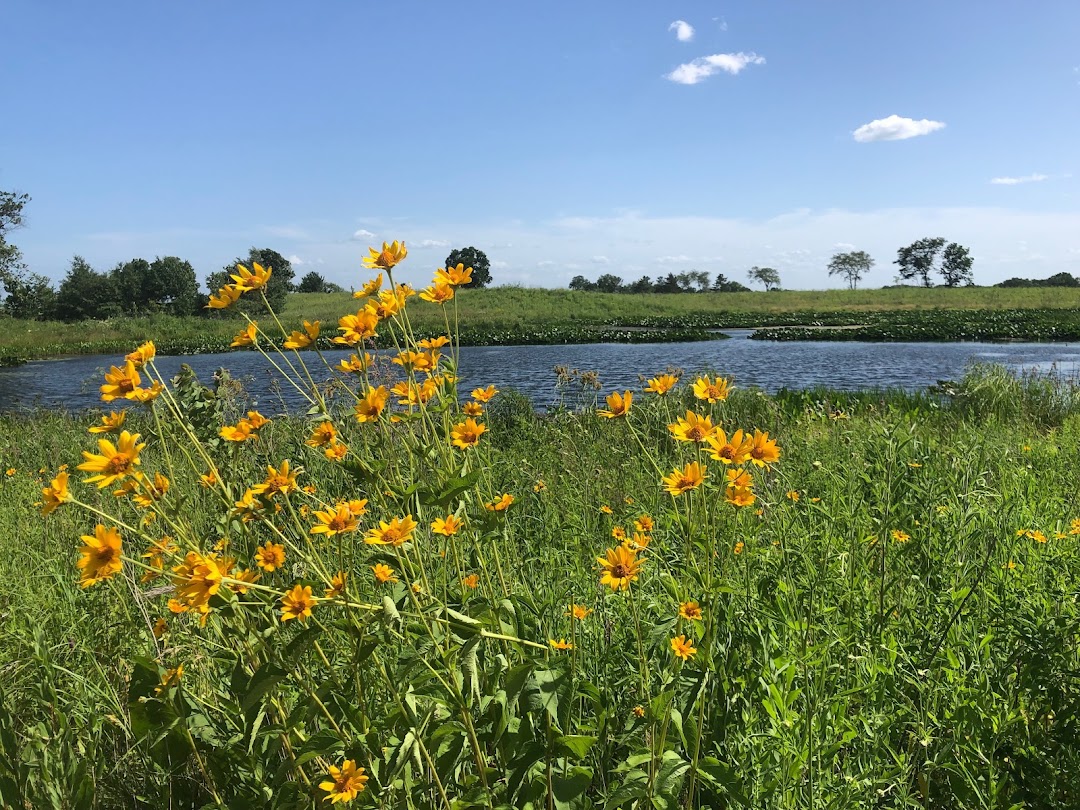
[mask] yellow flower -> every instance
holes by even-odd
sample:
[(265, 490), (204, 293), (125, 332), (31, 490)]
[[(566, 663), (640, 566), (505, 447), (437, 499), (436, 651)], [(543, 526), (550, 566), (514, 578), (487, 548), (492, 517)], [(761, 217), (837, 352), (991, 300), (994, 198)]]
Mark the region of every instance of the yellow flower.
[(891, 536), (895, 542), (902, 543), (906, 542), (910, 539), (910, 535), (900, 530), (894, 530), (891, 532)]
[(689, 601), (680, 604), (679, 611), (679, 617), (686, 620), (693, 621), (701, 621), (703, 617), (703, 613), (697, 601)]
[(444, 518), (437, 518), (431, 524), (431, 530), (433, 533), (443, 535), (448, 537), (454, 535), (460, 530), (462, 523), (459, 519), (452, 514)]
[(240, 517), (243, 522), (249, 522), (262, 516), (266, 506), (262, 499), (258, 498), (251, 489), (248, 489), (234, 505), (233, 514)]
[(923, 466), (921, 463), (913, 461), (909, 461), (907, 465), (911, 468), (916, 468), (914, 469), (920, 468)]
[(345, 760), (340, 768), (333, 766), (328, 767), (329, 778), (319, 784), (319, 788), (329, 794), (323, 799), (332, 803), (347, 803), (353, 801), (359, 793), (364, 791), (368, 780), (363, 767), (357, 767), (354, 760)]
[(155, 502), (161, 499), (168, 492), (170, 485), (169, 480), (159, 472), (155, 472), (153, 483), (136, 471), (135, 476), (140, 485), (141, 491), (131, 497), (135, 504), (143, 508), (149, 508)]
[(570, 616), (575, 620), (581, 621), (586, 619), (593, 611), (585, 607), (585, 606), (572, 603), (566, 615)]
[(451, 432), (452, 445), (461, 449), (466, 449), (478, 445), (481, 436), (487, 429), (483, 423), (477, 423), (471, 416), (463, 422), (454, 425)]
[(476, 573), (465, 576), (461, 581), (463, 586), (473, 590), (479, 587), (479, 577)]
[(794, 502), (798, 502), (800, 498), (800, 493), (795, 490), (790, 490), (785, 493), (787, 498)]
[(102, 424), (93, 426), (88, 429), (90, 433), (96, 434), (105, 433), (114, 433), (119, 431), (126, 418), (126, 411), (111, 412), (107, 415), (102, 415), (101, 420)]
[(563, 651), (572, 650), (574, 647), (573, 643), (569, 642), (564, 638), (559, 640), (549, 639), (549, 643), (552, 648), (557, 651)]
[[(365, 308), (360, 310), (354, 315), (345, 315), (339, 319), (337, 328), (342, 334), (333, 338), (332, 342), (337, 345), (354, 346), (364, 340), (376, 337), (379, 319), (377, 315)], [(351, 369), (342, 369), (348, 371), (354, 370), (350, 368)]]
[(281, 618), (283, 622), (292, 619), (296, 619), (303, 623), (312, 616), (312, 610), (316, 603), (310, 586), (304, 586), (296, 585), (281, 597)]
[(108, 486), (134, 472), (134, 467), (140, 463), (139, 454), (146, 444), (136, 444), (141, 434), (133, 434), (123, 430), (116, 445), (106, 439), (99, 439), (98, 444), (101, 454), (94, 454), (83, 450), (85, 461), (78, 465), (77, 469), (97, 474), (86, 479), (87, 483), (97, 482), (99, 489)]
[(330, 585), (325, 589), (324, 594), (326, 598), (335, 598), (345, 594), (346, 576), (344, 572), (338, 571), (331, 579)]
[(721, 401), (725, 401), (729, 396), (731, 389), (730, 383), (727, 379), (717, 376), (714, 381), (710, 381), (708, 375), (697, 379), (693, 385), (693, 392), (696, 398), (707, 401), (711, 404)]
[[(405, 259), (407, 255), (405, 243), (396, 240), (391, 243), (383, 242), (382, 250), (378, 251), (374, 248), (369, 248), (369, 256), (362, 259), (364, 266), (370, 269), (380, 268), (389, 270)], [(379, 279), (381, 283), (381, 273)]]
[(1035, 542), (1042, 543), (1046, 543), (1048, 540), (1047, 536), (1040, 531), (1036, 530), (1032, 532), (1031, 537)]
[(499, 391), (493, 385), (489, 385), (486, 389), (476, 388), (471, 393), (472, 398), (479, 402), (484, 403), (488, 403)]
[(155, 358), (156, 354), (156, 347), (152, 341), (147, 341), (132, 352), (125, 356), (125, 361), (133, 363), (136, 369), (140, 369)]
[(483, 415), (483, 405), (479, 403), (470, 401), (464, 404), (462, 408), (464, 415), (471, 417), (477, 417)]
[(264, 269), (259, 263), (253, 263), (251, 272), (242, 264), (237, 265), (238, 274), (231, 275), (236, 287), (240, 292), (253, 291), (265, 287), (272, 274), (272, 269), (268, 267)]
[(349, 447), (343, 443), (336, 443), (336, 442), (325, 448), (324, 453), (325, 457), (331, 461), (340, 462), (344, 460), (348, 453)]
[(430, 350), (436, 350), (451, 343), (450, 338), (444, 335), (440, 335), (440, 336), (433, 338), (422, 339), (418, 341), (418, 346), (423, 349)]
[(210, 470), (209, 472), (200, 476), (200, 485), (204, 488), (209, 489), (216, 485), (218, 481), (216, 474), (214, 470)]
[(1080, 535), (1080, 518), (1071, 521), (1069, 533), (1071, 535)]
[(238, 301), (245, 289), (238, 286), (230, 284), (223, 287), (219, 290), (217, 294), (211, 294), (206, 308), (223, 309), (228, 308)]
[(1011, 560), (1006, 563), (1002, 564), (1002, 568), (1008, 570), (1012, 570), (1016, 569), (1017, 565), (1018, 564), (1014, 561)]
[(678, 382), (679, 378), (670, 374), (664, 374), (649, 380), (644, 390), (649, 393), (654, 393), (661, 397), (669, 392)]
[(605, 504), (600, 506), (599, 511), (604, 514), (609, 515), (613, 514), (612, 508), (608, 505)]
[(168, 669), (162, 677), (160, 685), (155, 688), (155, 694), (160, 696), (171, 688), (178, 685), (183, 674), (183, 665), (179, 664), (176, 668)]
[(716, 430), (709, 416), (700, 416), (692, 411), (687, 410), (685, 419), (681, 417), (674, 423), (668, 425), (668, 429), (677, 441), (697, 443), (701, 443), (711, 438)]
[(362, 423), (376, 421), (386, 406), (389, 394), (385, 386), (380, 385), (376, 388), (369, 388), (362, 398), (354, 407), (357, 420)]
[(685, 635), (680, 635), (671, 639), (671, 647), (675, 656), (685, 661), (688, 660), (696, 654), (697, 650), (693, 645), (693, 641), (686, 639)]
[(753, 480), (752, 476), (748, 471), (739, 469), (729, 469), (725, 471), (725, 474), (727, 486), (734, 487), (744, 487), (748, 488), (753, 486)]
[(128, 359), (123, 369), (113, 365), (105, 375), (105, 384), (100, 386), (101, 398), (104, 402), (111, 402), (117, 399), (137, 399), (135, 392), (141, 386), (141, 377), (133, 362)]
[(41, 505), (41, 511), (43, 515), (48, 515), (63, 503), (70, 501), (71, 497), (68, 485), (68, 472), (61, 472), (50, 482), (50, 486), (42, 489), (43, 501)]
[(246, 420), (242, 419), (235, 425), (225, 425), (219, 431), (219, 435), (227, 441), (240, 443), (257, 437), (253, 430), (251, 423)]
[(448, 267), (444, 269), (437, 269), (435, 275), (435, 285), (444, 284), (451, 287), (461, 286), (469, 284), (472, 280), (473, 267), (465, 268), (463, 263), (459, 263), (456, 267)]
[(632, 581), (636, 581), (644, 561), (638, 558), (637, 551), (621, 545), (613, 549), (609, 548), (606, 553), (606, 558), (597, 558), (601, 568), (601, 585), (608, 585), (613, 591), (620, 590), (628, 590)]
[(353, 293), (353, 298), (362, 298), (376, 294), (381, 288), (383, 281), (383, 275), (380, 271), (376, 277), (367, 281), (359, 291)]
[(366, 514), (367, 510), (368, 499), (352, 499), (346, 502), (350, 512), (354, 517), (359, 518)]
[(507, 493), (503, 493), (499, 498), (492, 502), (485, 504), (485, 508), (489, 511), (501, 512), (506, 510), (515, 500), (512, 494)]
[(265, 571), (270, 573), (284, 566), (286, 557), (285, 550), (283, 545), (267, 541), (264, 546), (259, 547), (255, 554), (255, 559), (259, 567)]
[(621, 541), (626, 540), (627, 534), (624, 528), (620, 526), (614, 526), (611, 531), (611, 536), (615, 539)]
[(440, 305), (444, 304), (454, 298), (455, 293), (453, 287), (447, 284), (441, 283), (437, 283), (422, 290), (419, 295), (420, 299), (426, 301)]
[(725, 490), (725, 500), (730, 504), (736, 507), (744, 507), (752, 505), (756, 502), (756, 497), (750, 487), (738, 486), (729, 485)]
[(97, 524), (94, 535), (85, 535), (81, 537), (83, 544), (80, 550), (81, 557), (76, 563), (81, 572), (80, 577), (81, 587), (86, 588), (108, 579), (122, 570), (122, 539), (116, 527), (108, 528), (101, 524)]
[(260, 574), (253, 570), (246, 569), (236, 572), (232, 576), (233, 582), (228, 585), (235, 592), (241, 594), (247, 594), (250, 584), (256, 582), (261, 578)]
[(534, 493), (539, 493), (547, 489), (546, 483), (540, 478), (535, 485), (534, 483), (533, 489)]
[(384, 584), (399, 581), (392, 569), (388, 566), (380, 563), (370, 567), (378, 584)]
[(633, 397), (632, 392), (628, 390), (621, 394), (618, 392), (613, 392), (607, 396), (606, 401), (609, 410), (598, 410), (597, 414), (605, 418), (616, 418), (626, 416), (630, 409)]
[(346, 359), (339, 362), (335, 367), (339, 371), (343, 373), (362, 373), (370, 367), (374, 361), (374, 356), (366, 351), (362, 357), (357, 354), (352, 354)]
[(318, 448), (335, 443), (337, 436), (337, 432), (332, 422), (328, 421), (322, 421), (317, 424), (309, 437), (305, 442), (307, 446)]
[(780, 457), (780, 451), (775, 440), (768, 439), (768, 432), (762, 432), (755, 429), (752, 439), (752, 446), (749, 451), (750, 461), (755, 465), (761, 467), (777, 462)]
[(736, 555), (742, 554), (745, 548), (744, 542), (740, 540), (736, 542), (732, 552)]
[(370, 529), (364, 537), (364, 542), (373, 545), (384, 545), (399, 546), (412, 539), (412, 534), (418, 525), (411, 514), (401, 518), (394, 517), (390, 522), (380, 522), (379, 527)]
[(285, 349), (296, 350), (306, 348), (313, 344), (318, 338), (320, 331), (320, 321), (310, 322), (304, 319), (303, 323), (304, 333), (295, 329), (284, 342), (283, 346)]
[(155, 622), (152, 628), (152, 632), (155, 639), (160, 640), (164, 636), (168, 629), (166, 620), (162, 617), (159, 617)]
[(639, 518), (634, 521), (634, 526), (637, 531), (644, 533), (650, 533), (654, 528), (654, 520), (647, 514), (642, 514)]
[(358, 516), (353, 513), (348, 503), (339, 501), (332, 510), (320, 511), (315, 511), (315, 516), (319, 522), (309, 532), (316, 534), (325, 534), (329, 537), (357, 530), (358, 526)]
[(634, 532), (630, 538), (624, 540), (623, 542), (633, 548), (640, 551), (646, 549), (650, 544), (652, 539), (651, 536), (638, 532)]
[(378, 320), (386, 320), (398, 313), (405, 306), (405, 298), (393, 291), (383, 291), (375, 298), (369, 300), (363, 309)]
[(718, 429), (715, 435), (709, 437), (708, 442), (711, 448), (710, 457), (725, 464), (733, 464), (740, 465), (746, 462), (754, 445), (752, 437), (746, 436), (742, 430), (736, 431), (729, 439), (722, 429)]
[(639, 719), (644, 718), (646, 713), (644, 707), (640, 705), (636, 705), (632, 710), (634, 716)]
[(690, 462), (681, 470), (675, 469), (672, 474), (663, 478), (664, 489), (673, 496), (677, 496), (700, 487), (707, 476), (703, 470), (699, 462)]
[(230, 345), (232, 347), (244, 347), (254, 345), (257, 341), (257, 324), (254, 322), (249, 322), (245, 328), (236, 335)]
[(297, 490), (296, 472), (290, 470), (289, 461), (283, 460), (279, 469), (268, 465), (268, 476), (263, 482), (251, 488), (254, 494), (269, 498), (279, 493), (286, 495)]

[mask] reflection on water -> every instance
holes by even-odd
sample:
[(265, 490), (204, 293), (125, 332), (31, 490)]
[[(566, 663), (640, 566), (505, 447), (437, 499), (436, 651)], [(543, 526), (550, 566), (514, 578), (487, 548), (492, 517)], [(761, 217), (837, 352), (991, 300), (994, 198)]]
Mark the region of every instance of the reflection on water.
[[(691, 373), (710, 369), (734, 378), (741, 386), (757, 386), (767, 390), (822, 386), (846, 390), (894, 387), (919, 390), (941, 379), (958, 379), (971, 361), (999, 362), (1017, 370), (1030, 369), (1072, 376), (1080, 372), (1080, 353), (1076, 344), (781, 342), (747, 340), (750, 330), (730, 330), (731, 340), (666, 344), (623, 345), (619, 344), (500, 347), (468, 347), (461, 349), (461, 391), (488, 384), (521, 390), (540, 408), (555, 402), (555, 365), (599, 371), (604, 391), (627, 388), (640, 389), (641, 376), (654, 376), (673, 366)], [(122, 360), (120, 356), (87, 356), (60, 360), (38, 361), (0, 371), (0, 411), (39, 406), (70, 409), (101, 408), (98, 391), (105, 368)], [(156, 358), (158, 368), (168, 376), (176, 373), (182, 363), (188, 363), (205, 383), (218, 368), (225, 367), (268, 409), (283, 402), (292, 408), (300, 404), (297, 394), (281, 384), (265, 360), (255, 352)], [(332, 377), (313, 353), (305, 355), (318, 381)], [(325, 352), (331, 366), (348, 355), (346, 351)]]

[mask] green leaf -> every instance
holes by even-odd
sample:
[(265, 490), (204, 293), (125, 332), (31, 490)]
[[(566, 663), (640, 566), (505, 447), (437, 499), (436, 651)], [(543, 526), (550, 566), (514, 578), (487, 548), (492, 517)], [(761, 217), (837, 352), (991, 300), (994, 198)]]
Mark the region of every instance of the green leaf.
[(263, 665), (253, 674), (241, 699), (241, 709), (245, 712), (260, 702), (265, 694), (287, 676), (287, 672), (280, 666), (271, 662)]
[(555, 807), (561, 810), (568, 810), (582, 807), (583, 803), (577, 800), (583, 797), (591, 784), (593, 776), (593, 770), (579, 766), (569, 769), (565, 775), (553, 775), (551, 779), (552, 791)]
[(597, 740), (597, 737), (584, 735), (561, 735), (556, 738), (555, 743), (556, 755), (578, 760), (584, 758)]

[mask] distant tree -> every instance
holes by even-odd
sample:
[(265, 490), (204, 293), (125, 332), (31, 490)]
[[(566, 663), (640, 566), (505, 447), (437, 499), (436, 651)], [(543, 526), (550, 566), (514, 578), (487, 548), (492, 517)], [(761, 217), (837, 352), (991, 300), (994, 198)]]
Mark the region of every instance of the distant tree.
[(654, 286), (650, 276), (645, 275), (636, 281), (626, 286), (624, 290), (628, 293), (639, 294), (654, 292)]
[(654, 292), (661, 293), (679, 293), (684, 292), (684, 288), (680, 283), (679, 279), (674, 273), (670, 273), (665, 276), (658, 276), (654, 288)]
[(750, 292), (751, 290), (740, 282), (728, 280), (723, 273), (718, 273), (716, 279), (713, 283), (711, 290), (718, 292)]
[(844, 253), (838, 253), (833, 256), (828, 265), (829, 276), (838, 275), (844, 276), (851, 290), (856, 289), (859, 281), (870, 271), (874, 264), (874, 260), (864, 251), (855, 251)]
[(471, 246), (465, 248), (455, 249), (448, 255), (445, 261), (445, 267), (455, 267), (459, 264), (473, 268), (471, 282), (465, 286), (469, 288), (480, 288), (488, 286), (492, 281), (490, 270), (490, 263), (485, 253), (477, 248)]
[(1080, 279), (1066, 272), (1062, 272), (1045, 279), (1028, 279), (1013, 277), (994, 286), (1005, 288), (1046, 287), (1080, 287)]
[(769, 267), (762, 267), (754, 266), (748, 272), (748, 276), (753, 282), (762, 284), (767, 292), (780, 287), (780, 277), (778, 271)]
[(49, 320), (56, 317), (56, 293), (47, 277), (27, 271), (24, 267), (6, 272), (0, 282), (7, 293), (3, 308), (4, 314), (11, 317), (32, 320)]
[(946, 246), (943, 253), (941, 273), (947, 287), (956, 287), (962, 283), (968, 286), (973, 285), (973, 277), (972, 270), (973, 260), (967, 248), (954, 242)]
[(23, 209), (30, 199), (28, 195), (11, 191), (0, 191), (0, 283), (10, 296), (14, 288), (18, 286), (26, 271), (20, 250), (14, 245), (7, 242), (7, 233), (24, 225)]
[(597, 288), (596, 287), (595, 283), (590, 281), (582, 275), (576, 275), (571, 281), (569, 285), (569, 290), (582, 291), (591, 291)]
[(315, 271), (311, 271), (304, 275), (300, 282), (297, 286), (296, 291), (302, 293), (322, 293), (326, 291), (327, 282), (321, 274)]
[(121, 314), (122, 310), (118, 303), (111, 279), (107, 274), (96, 272), (82, 256), (75, 256), (67, 275), (60, 285), (56, 302), (56, 313), (59, 318), (66, 321), (76, 321), (88, 319), (103, 319)]
[(148, 308), (147, 294), (149, 285), (150, 263), (144, 259), (134, 259), (127, 262), (118, 264), (109, 274), (112, 290), (115, 297), (115, 302), (123, 312), (131, 314), (141, 312), (145, 312)]
[(135, 259), (116, 266), (109, 274), (118, 306), (126, 313), (145, 313), (166, 312), (177, 315), (189, 315), (198, 311), (200, 290), (195, 272), (190, 263), (177, 257), (157, 257), (152, 263), (142, 259)]
[(622, 281), (621, 277), (608, 273), (600, 275), (596, 282), (595, 287), (598, 291), (611, 293), (620, 292), (622, 287)]
[(932, 286), (930, 277), (936, 270), (936, 260), (946, 243), (946, 239), (939, 237), (921, 239), (906, 247), (898, 249), (898, 259), (893, 263), (899, 266), (898, 274), (900, 279), (906, 280), (919, 279), (924, 287)]
[[(220, 271), (209, 275), (206, 283), (212, 294), (232, 281), (230, 276), (238, 273), (236, 265), (244, 265), (250, 270), (252, 264), (257, 263), (272, 270), (271, 277), (266, 287), (265, 293), (271, 307), (276, 311), (280, 311), (284, 307), (287, 294), (294, 289), (293, 283), (294, 273), (290, 262), (279, 253), (269, 248), (258, 249), (252, 246), (247, 257), (239, 257)], [(250, 312), (266, 311), (259, 296), (250, 294), (242, 297), (238, 306), (245, 311)]]

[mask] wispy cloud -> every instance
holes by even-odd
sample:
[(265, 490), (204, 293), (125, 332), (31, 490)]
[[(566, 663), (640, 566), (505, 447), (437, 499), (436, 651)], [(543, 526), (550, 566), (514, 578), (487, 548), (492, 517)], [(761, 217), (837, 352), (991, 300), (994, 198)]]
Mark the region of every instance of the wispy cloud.
[(448, 248), (451, 244), (449, 241), (436, 239), (423, 239), (416, 244), (420, 248)]
[(657, 264), (683, 264), (693, 261), (692, 257), (681, 254), (679, 255), (674, 255), (660, 256), (655, 260)]
[(1004, 185), (1009, 186), (1044, 181), (1048, 179), (1048, 175), (1035, 173), (1023, 176), (1006, 176), (991, 178), (990, 183), (996, 185)]
[(715, 74), (722, 71), (732, 75), (736, 75), (749, 65), (756, 65), (765, 64), (765, 58), (752, 52), (748, 53), (740, 52), (738, 53), (718, 54), (701, 57), (690, 62), (682, 64), (665, 76), (668, 80), (685, 85), (694, 85)]
[(294, 254), (287, 257), (287, 259), (291, 265), (298, 266), (302, 266), (307, 264), (299, 255)]
[(352, 234), (351, 239), (353, 241), (363, 241), (373, 239), (377, 235), (366, 229), (359, 229)]
[(932, 133), (947, 126), (942, 122), (925, 119), (917, 120), (899, 116), (894, 114), (882, 119), (877, 119), (861, 126), (853, 132), (854, 140), (861, 143), (881, 141), (903, 140)]
[(688, 42), (692, 40), (695, 32), (693, 26), (682, 20), (676, 20), (669, 25), (669, 31), (674, 30), (678, 40), (682, 42)]
[(725, 18), (721, 17), (713, 17), (712, 21), (717, 23), (717, 27), (718, 27), (720, 31), (725, 32), (728, 30), (728, 25)]
[(610, 264), (610, 258), (604, 255), (596, 255), (591, 258), (592, 262), (596, 264), (605, 265)]

